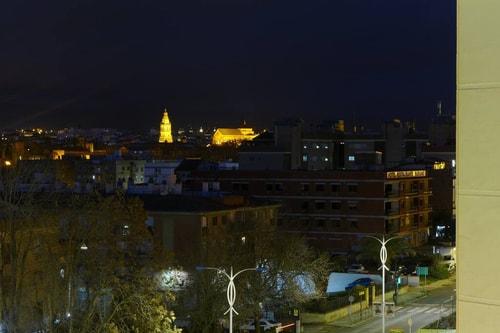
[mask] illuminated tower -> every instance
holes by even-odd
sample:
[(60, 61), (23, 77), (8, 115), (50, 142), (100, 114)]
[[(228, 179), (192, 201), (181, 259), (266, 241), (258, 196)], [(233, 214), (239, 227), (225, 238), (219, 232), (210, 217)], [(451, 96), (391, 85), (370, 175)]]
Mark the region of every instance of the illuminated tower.
[(171, 125), (168, 115), (167, 109), (165, 108), (160, 126), (160, 130), (159, 143), (171, 143), (173, 142)]

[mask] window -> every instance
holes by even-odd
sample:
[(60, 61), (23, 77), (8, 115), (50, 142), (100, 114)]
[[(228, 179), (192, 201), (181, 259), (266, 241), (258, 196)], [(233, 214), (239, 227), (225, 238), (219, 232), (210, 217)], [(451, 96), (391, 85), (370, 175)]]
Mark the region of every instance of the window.
[(340, 184), (338, 183), (335, 183), (331, 184), (331, 191), (335, 193), (336, 193), (340, 192)]
[(213, 216), (215, 217), (212, 217), (212, 225), (215, 226), (217, 225), (218, 220), (217, 216)]
[(121, 232), (122, 236), (128, 236), (130, 232), (129, 227), (128, 225), (123, 225), (122, 228)]
[(349, 210), (354, 211), (358, 209), (358, 203), (356, 202), (349, 202), (348, 204)]
[(316, 204), (316, 209), (325, 209), (325, 202), (323, 201), (316, 201), (315, 206)]
[(323, 192), (324, 190), (324, 184), (316, 184), (316, 191), (319, 192)]
[(305, 192), (309, 191), (309, 184), (305, 183), (304, 183), (302, 184), (301, 185), (301, 191)]
[(224, 214), (221, 218), (221, 223), (222, 225), (226, 225), (227, 223), (227, 216), (225, 215)]
[(304, 209), (308, 209), (309, 207), (309, 202), (307, 201), (303, 202), (302, 201), (301, 208)]
[(337, 201), (333, 201), (335, 202), (331, 202), (331, 209), (336, 210), (340, 210), (341, 206), (341, 202)]
[(302, 157), (302, 161), (304, 162), (308, 162), (308, 154), (303, 154)]
[(265, 184), (266, 188), (266, 191), (282, 191), (283, 189), (283, 184), (281, 183), (267, 183)]
[(341, 226), (341, 220), (339, 219), (332, 219), (332, 227), (336, 228), (340, 228)]
[(324, 227), (325, 225), (325, 219), (321, 218), (319, 218), (315, 220), (317, 228), (318, 227)]
[(248, 191), (248, 183), (233, 183), (232, 185), (233, 191)]
[(354, 219), (350, 219), (349, 222), (350, 227), (353, 228), (358, 228), (358, 220)]
[(349, 156), (348, 157), (348, 161), (353, 162), (355, 162), (355, 156), (351, 155)]
[(358, 188), (358, 185), (356, 184), (348, 184), (348, 192), (353, 193), (353, 192), (357, 192)]

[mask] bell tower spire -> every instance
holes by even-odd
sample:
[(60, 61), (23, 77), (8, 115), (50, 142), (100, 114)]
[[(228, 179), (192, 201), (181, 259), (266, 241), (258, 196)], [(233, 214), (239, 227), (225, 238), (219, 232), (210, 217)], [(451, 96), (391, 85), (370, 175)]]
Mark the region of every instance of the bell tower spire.
[(173, 141), (171, 125), (168, 115), (167, 109), (165, 106), (163, 116), (160, 125), (160, 130), (159, 143), (172, 143)]

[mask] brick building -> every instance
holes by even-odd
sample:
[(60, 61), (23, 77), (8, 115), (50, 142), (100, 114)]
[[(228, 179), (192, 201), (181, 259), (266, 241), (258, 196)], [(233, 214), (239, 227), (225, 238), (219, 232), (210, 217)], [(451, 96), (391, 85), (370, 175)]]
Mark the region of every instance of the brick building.
[(220, 192), (231, 192), (275, 201), (281, 204), (278, 220), (278, 226), (282, 231), (304, 235), (310, 244), (320, 250), (335, 254), (346, 253), (355, 249), (360, 238), (372, 234), (396, 234), (406, 237), (413, 246), (423, 245), (429, 237), (432, 192), (428, 170), (358, 171), (248, 171), (236, 170), (202, 171), (198, 170), (184, 176), (184, 184), (190, 184), (185, 190), (199, 190), (205, 182), (216, 181)]

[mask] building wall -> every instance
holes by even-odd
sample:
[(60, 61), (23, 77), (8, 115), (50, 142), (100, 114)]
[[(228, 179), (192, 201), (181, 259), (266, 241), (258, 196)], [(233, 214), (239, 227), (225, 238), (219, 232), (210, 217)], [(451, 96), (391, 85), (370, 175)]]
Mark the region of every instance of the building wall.
[(457, 153), (457, 257), (457, 332), (500, 332), (500, 286), (499, 282), (500, 270), (495, 262), (497, 251), (500, 246), (500, 230), (498, 223), (500, 208), (500, 177), (498, 177), (498, 146), (500, 142), (498, 131), (500, 120), (500, 26), (497, 21), (500, 14), (500, 2), (493, 0), (458, 0), (457, 53), (457, 126), (458, 130)]
[[(166, 255), (171, 256), (181, 265), (187, 267), (193, 267), (201, 263), (208, 254), (203, 252), (203, 242), (234, 232), (242, 233), (253, 228), (252, 221), (263, 221), (275, 227), (278, 213), (278, 205), (273, 204), (251, 205), (244, 202), (243, 198), (236, 196), (219, 198), (217, 202), (225, 204), (225, 209), (209, 209), (201, 211), (195, 207), (191, 207), (192, 210), (177, 210), (168, 204), (161, 210), (146, 207), (148, 214), (148, 222), (152, 225), (157, 249)], [(183, 201), (190, 201), (190, 197), (184, 197)], [(197, 204), (193, 201), (188, 207)], [(168, 195), (162, 199), (168, 201)], [(210, 201), (215, 200), (211, 197)]]
[(239, 169), (244, 170), (290, 170), (290, 153), (280, 152), (259, 152), (246, 151), (238, 153)]
[[(358, 239), (366, 234), (399, 233), (407, 238), (415, 245), (421, 245), (427, 240), (430, 215), (431, 211), (430, 200), (432, 193), (429, 183), (430, 179), (426, 172), (413, 177), (412, 171), (403, 171), (399, 173), (371, 172), (332, 171), (326, 172), (296, 171), (243, 171), (222, 171), (215, 173), (196, 172), (191, 180), (195, 187), (211, 177), (215, 177), (219, 183), (221, 192), (234, 192), (244, 195), (253, 196), (278, 202), (282, 205), (279, 216), (279, 228), (286, 232), (301, 234), (307, 238), (310, 244), (320, 250), (335, 253), (344, 253), (354, 249)], [(394, 184), (394, 192), (389, 196), (386, 192), (386, 184)], [(394, 206), (392, 212), (387, 211), (387, 204)]]

